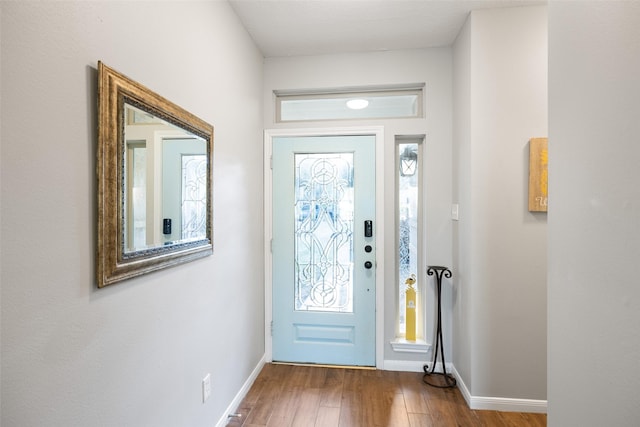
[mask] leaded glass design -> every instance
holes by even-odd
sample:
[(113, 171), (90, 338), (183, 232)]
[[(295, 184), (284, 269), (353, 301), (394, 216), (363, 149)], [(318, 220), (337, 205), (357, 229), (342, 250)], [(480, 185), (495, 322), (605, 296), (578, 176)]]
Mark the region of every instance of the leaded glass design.
[(353, 312), (353, 262), (354, 254), (352, 241), (354, 220), (353, 153), (315, 153), (313, 154), (295, 154), (295, 236), (294, 240), (295, 262), (295, 310), (307, 311)]
[[(399, 318), (399, 332), (403, 335), (406, 331), (406, 300), (405, 296), (406, 286), (405, 282), (412, 274), (416, 277), (421, 277), (418, 273), (418, 214), (419, 178), (418, 143), (400, 143), (398, 147), (399, 164), (398, 177), (398, 264)], [(407, 159), (412, 161), (409, 168), (403, 168), (403, 164), (408, 164)], [(421, 289), (416, 282), (416, 290)]]
[(129, 143), (130, 158), (132, 161), (132, 170), (131, 205), (132, 212), (128, 215), (132, 218), (133, 228), (131, 239), (131, 248), (143, 248), (147, 246), (146, 213), (146, 198), (147, 190), (146, 186), (147, 162), (147, 155), (145, 143)]
[(182, 239), (186, 239), (203, 238), (206, 234), (206, 193), (207, 171), (207, 162), (206, 155), (202, 154), (196, 155), (182, 155)]

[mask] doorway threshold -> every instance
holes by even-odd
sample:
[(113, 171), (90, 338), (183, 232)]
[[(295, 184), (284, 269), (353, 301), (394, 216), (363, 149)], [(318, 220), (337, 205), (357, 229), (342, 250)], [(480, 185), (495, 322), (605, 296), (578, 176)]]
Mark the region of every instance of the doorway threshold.
[(347, 369), (370, 370), (375, 370), (378, 369), (374, 366), (363, 366), (341, 365), (322, 364), (310, 363), (286, 362), (276, 361), (272, 361), (271, 364), (278, 365), (302, 366), (307, 367), (319, 367), (328, 368)]

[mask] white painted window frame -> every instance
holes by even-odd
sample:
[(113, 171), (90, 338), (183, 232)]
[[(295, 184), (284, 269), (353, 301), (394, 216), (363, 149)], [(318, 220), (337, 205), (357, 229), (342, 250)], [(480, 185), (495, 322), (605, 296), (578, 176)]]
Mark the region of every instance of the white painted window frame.
[[(303, 122), (341, 121), (350, 120), (377, 120), (411, 118), (423, 118), (425, 113), (424, 104), (424, 83), (416, 83), (412, 84), (402, 84), (394, 85), (327, 88), (300, 90), (274, 90), (275, 100), (275, 119), (276, 123), (287, 123), (291, 124)], [(309, 119), (292, 119), (282, 120), (282, 102), (294, 100), (312, 100), (342, 98), (345, 100), (370, 96), (382, 97), (395, 96), (398, 95), (413, 95), (417, 96), (416, 108), (416, 113), (408, 115), (397, 115), (385, 117), (381, 116), (371, 116), (363, 115), (356, 117), (341, 117), (337, 115), (333, 117)]]
[(419, 182), (418, 227), (418, 269), (417, 273), (419, 294), (421, 301), (422, 311), (418, 319), (422, 333), (415, 341), (407, 341), (404, 334), (399, 333), (399, 312), (400, 308), (398, 298), (395, 305), (396, 313), (395, 329), (396, 337), (389, 342), (395, 353), (418, 353), (427, 354), (432, 346), (426, 341), (427, 337), (426, 296), (427, 284), (425, 248), (426, 237), (425, 226), (426, 222), (425, 217), (426, 184), (425, 179), (424, 159), (426, 135), (397, 135), (394, 141), (394, 151), (396, 155), (394, 165), (395, 183), (394, 188), (395, 195), (394, 200), (394, 219), (396, 240), (394, 245), (396, 252), (395, 257), (396, 263), (395, 279), (396, 286), (395, 293), (397, 299), (401, 282), (397, 268), (399, 260), (398, 251), (399, 246), (398, 241), (399, 220), (398, 205), (399, 190), (398, 185), (399, 166), (398, 145), (402, 143), (418, 143)]

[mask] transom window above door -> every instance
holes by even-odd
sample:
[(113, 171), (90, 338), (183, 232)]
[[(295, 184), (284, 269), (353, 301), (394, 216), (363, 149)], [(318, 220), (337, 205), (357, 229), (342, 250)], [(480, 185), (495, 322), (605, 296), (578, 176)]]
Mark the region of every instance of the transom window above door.
[(307, 91), (274, 91), (276, 98), (276, 122), (285, 122), (335, 120), (361, 119), (414, 118), (423, 117), (423, 92), (424, 84), (409, 85), (386, 87), (367, 87), (343, 89), (322, 89)]

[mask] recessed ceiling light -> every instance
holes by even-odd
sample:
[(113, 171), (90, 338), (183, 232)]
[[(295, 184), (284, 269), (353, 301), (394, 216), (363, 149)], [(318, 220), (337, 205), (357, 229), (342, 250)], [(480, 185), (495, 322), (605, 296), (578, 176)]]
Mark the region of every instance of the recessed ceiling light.
[(369, 101), (364, 99), (352, 99), (346, 102), (346, 104), (348, 108), (356, 110), (362, 109), (366, 108), (369, 104)]

